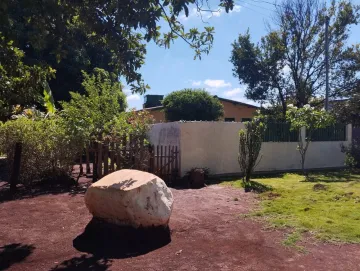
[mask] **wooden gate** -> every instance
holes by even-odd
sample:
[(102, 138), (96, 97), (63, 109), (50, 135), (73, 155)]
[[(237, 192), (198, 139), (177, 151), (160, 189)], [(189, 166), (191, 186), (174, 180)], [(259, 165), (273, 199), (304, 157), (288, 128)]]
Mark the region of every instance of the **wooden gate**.
[(173, 184), (180, 175), (180, 163), (178, 146), (172, 146), (170, 145), (166, 146), (160, 145), (156, 146), (157, 147), (152, 146), (151, 154), (150, 167), (150, 171), (149, 171), (163, 179), (167, 184)]
[(168, 184), (173, 183), (180, 175), (180, 154), (177, 146), (164, 146), (144, 145), (136, 143), (119, 144), (115, 143), (91, 143), (85, 150), (85, 155), (80, 158), (80, 175), (84, 174), (83, 162), (85, 158), (85, 167), (87, 176), (92, 176), (93, 182), (115, 171), (122, 169), (136, 169), (152, 173), (160, 177)]

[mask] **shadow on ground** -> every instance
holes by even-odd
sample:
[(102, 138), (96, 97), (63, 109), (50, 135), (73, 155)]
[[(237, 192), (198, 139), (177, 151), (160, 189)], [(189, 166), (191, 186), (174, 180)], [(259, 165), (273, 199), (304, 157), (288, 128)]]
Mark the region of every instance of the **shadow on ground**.
[(75, 257), (65, 261), (51, 269), (49, 270), (52, 271), (76, 271), (80, 270), (97, 271), (106, 271), (111, 265), (112, 261), (108, 259), (100, 258), (93, 256), (83, 255), (79, 257)]
[(8, 269), (11, 265), (21, 262), (31, 254), (35, 248), (33, 245), (25, 245), (17, 243), (13, 243), (13, 244), (6, 245), (2, 247), (0, 247), (1, 251), (0, 252), (0, 270), (4, 270)]
[(85, 193), (90, 183), (76, 185), (72, 183), (44, 184), (40, 183), (30, 186), (26, 187), (18, 184), (17, 190), (14, 194), (10, 192), (10, 185), (4, 182), (0, 184), (0, 203), (15, 200), (26, 199), (49, 194), (54, 195), (60, 194), (67, 193), (72, 196)]
[(132, 257), (142, 255), (162, 247), (172, 242), (169, 228), (160, 227), (145, 229), (142, 228), (136, 229), (126, 226), (119, 226), (103, 222), (93, 218), (86, 227), (84, 232), (73, 240), (73, 244), (74, 248), (81, 252), (92, 253), (95, 257), (111, 259), (118, 259)]
[(359, 181), (359, 177), (355, 177), (348, 171), (336, 171), (332, 172), (324, 172), (317, 174), (311, 174), (311, 172), (304, 182), (323, 182), (327, 183), (342, 182), (346, 182)]

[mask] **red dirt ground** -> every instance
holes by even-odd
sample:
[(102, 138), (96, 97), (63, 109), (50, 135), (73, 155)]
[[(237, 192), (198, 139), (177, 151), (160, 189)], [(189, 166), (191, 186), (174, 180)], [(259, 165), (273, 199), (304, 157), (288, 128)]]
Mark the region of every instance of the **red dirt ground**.
[[(30, 197), (23, 196), (18, 199), (0, 202), (0, 270), (100, 270), (184, 270), (188, 271), (197, 270), (344, 270), (360, 270), (360, 245), (344, 245), (340, 246), (307, 242), (303, 244), (308, 252), (304, 254), (292, 248), (286, 248), (281, 243), (284, 238), (284, 231), (267, 231), (262, 223), (243, 218), (239, 214), (248, 213), (257, 201), (253, 193), (245, 193), (241, 190), (214, 185), (198, 190), (172, 190), (175, 199), (174, 208), (170, 223), (171, 235), (171, 243), (138, 256), (117, 255), (116, 242), (112, 256), (85, 253), (77, 250), (73, 244), (74, 239), (83, 233), (91, 218), (84, 204), (84, 189), (67, 192), (55, 190), (51, 193), (38, 193)], [(122, 245), (119, 239), (119, 247)]]

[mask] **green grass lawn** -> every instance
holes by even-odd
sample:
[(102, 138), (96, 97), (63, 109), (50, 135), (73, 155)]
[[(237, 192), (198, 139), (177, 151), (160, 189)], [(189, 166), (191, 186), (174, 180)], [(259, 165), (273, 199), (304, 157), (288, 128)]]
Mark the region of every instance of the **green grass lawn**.
[[(261, 201), (259, 210), (254, 211), (252, 215), (266, 218), (273, 225), (277, 227), (292, 227), (295, 232), (308, 232), (312, 233), (321, 240), (360, 243), (360, 174), (352, 174), (344, 172), (329, 172), (325, 173), (311, 173), (309, 180), (305, 182), (303, 176), (296, 174), (284, 174), (276, 177), (256, 178), (253, 181), (272, 189), (259, 194)], [(236, 187), (242, 187), (240, 180), (229, 182), (224, 182), (223, 185), (230, 185)]]

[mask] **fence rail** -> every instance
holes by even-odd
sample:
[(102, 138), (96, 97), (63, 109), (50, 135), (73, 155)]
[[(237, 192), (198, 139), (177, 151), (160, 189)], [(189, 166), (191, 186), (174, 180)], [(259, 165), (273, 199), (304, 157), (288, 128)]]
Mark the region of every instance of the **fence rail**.
[(311, 141), (346, 141), (346, 125), (344, 124), (337, 124), (328, 127), (314, 130), (311, 135), (310, 135), (308, 131), (306, 131), (306, 137), (311, 137)]
[(263, 142), (297, 142), (299, 137), (298, 132), (299, 131), (291, 131), (290, 128), (290, 124), (288, 123), (267, 123), (266, 128), (264, 133)]

